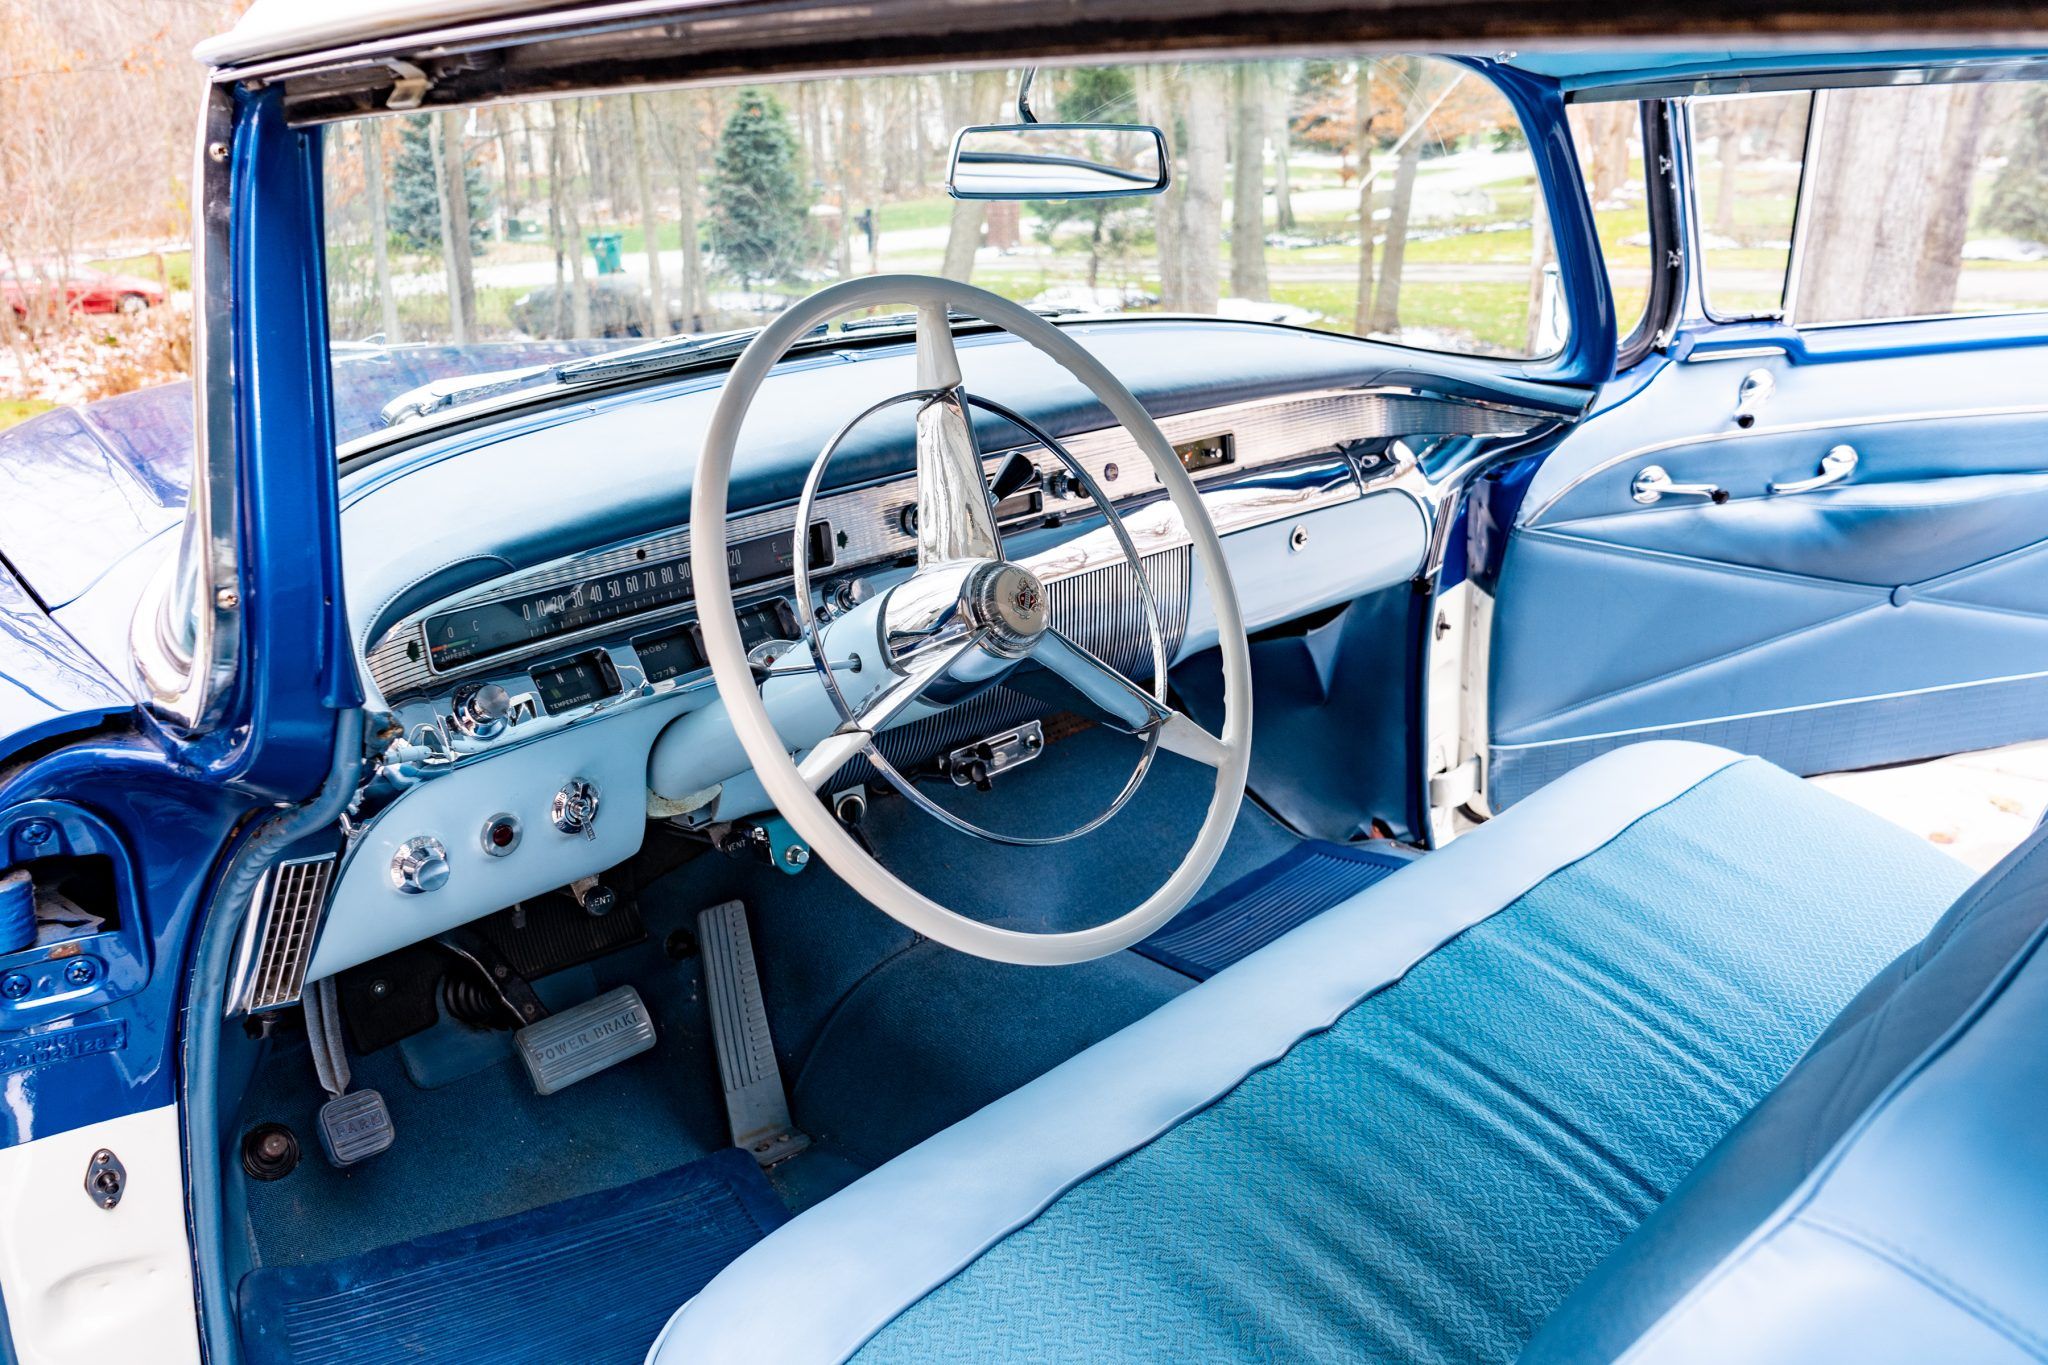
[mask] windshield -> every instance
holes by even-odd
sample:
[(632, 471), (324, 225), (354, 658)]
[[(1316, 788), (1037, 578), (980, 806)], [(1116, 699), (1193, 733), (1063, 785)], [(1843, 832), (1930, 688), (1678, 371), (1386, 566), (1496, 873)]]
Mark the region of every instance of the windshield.
[(1199, 313), (1365, 335), (1450, 352), (1520, 358), (1553, 354), (1563, 342), (1552, 252), (1525, 137), (1508, 103), (1482, 76), (1439, 58), (1399, 57), (1360, 60), (1081, 66), (1040, 71), (1029, 95), (1038, 118), (1068, 122), (1146, 122), (1165, 130), (1172, 186), (1159, 196), (1019, 203), (952, 200), (944, 189), (954, 134), (966, 124), (1013, 122), (1022, 71), (896, 75), (570, 99), (360, 121), (331, 129), (325, 144), (327, 257), (341, 439), (381, 429), (384, 404), (421, 384), (538, 366), (651, 339), (756, 326), (821, 284), (880, 271), (945, 274), (1040, 308), (1098, 314)]

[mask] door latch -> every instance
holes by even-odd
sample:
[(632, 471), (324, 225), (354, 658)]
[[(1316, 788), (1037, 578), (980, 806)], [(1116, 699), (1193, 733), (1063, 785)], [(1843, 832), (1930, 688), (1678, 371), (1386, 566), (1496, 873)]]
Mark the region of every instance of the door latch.
[(1730, 498), (1726, 489), (1710, 483), (1676, 483), (1662, 466), (1652, 465), (1643, 468), (1635, 477), (1631, 485), (1631, 495), (1636, 502), (1647, 505), (1656, 503), (1666, 496), (1692, 496), (1708, 498), (1714, 504), (1725, 504)]

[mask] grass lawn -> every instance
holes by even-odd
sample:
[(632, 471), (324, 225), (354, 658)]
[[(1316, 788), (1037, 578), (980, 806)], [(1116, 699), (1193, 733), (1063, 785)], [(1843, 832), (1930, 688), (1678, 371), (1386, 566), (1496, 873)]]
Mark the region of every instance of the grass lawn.
[(35, 399), (0, 399), (0, 429), (4, 429), (52, 408), (56, 405), (46, 401)]
[[(140, 255), (128, 257), (103, 259), (87, 262), (92, 268), (154, 280), (158, 278), (155, 255)], [(164, 261), (169, 290), (187, 292), (190, 288), (190, 251), (165, 252)]]

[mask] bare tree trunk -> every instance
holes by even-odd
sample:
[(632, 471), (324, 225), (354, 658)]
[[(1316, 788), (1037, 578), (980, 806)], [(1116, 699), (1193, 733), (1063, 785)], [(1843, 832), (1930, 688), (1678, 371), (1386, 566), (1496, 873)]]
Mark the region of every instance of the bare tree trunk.
[(1185, 69), (1180, 87), (1186, 97), (1181, 120), (1185, 130), (1179, 247), (1183, 262), (1183, 310), (1213, 314), (1220, 299), (1222, 208), (1227, 130), (1228, 80), (1222, 67), (1198, 66)]
[(501, 240), (509, 240), (511, 235), (510, 226), (514, 207), (517, 197), (510, 136), (510, 115), (504, 108), (493, 111), (496, 144), (500, 163), (500, 181), (501, 185), (499, 215)]
[[(1966, 112), (1959, 118), (1924, 93), (1881, 89), (1831, 91), (1811, 173), (1815, 178), (1811, 240), (1828, 243), (1827, 251), (1807, 253), (1796, 320), (1826, 322), (1903, 317), (1952, 307), (1961, 245), (1944, 260), (1929, 259), (1930, 235), (1941, 218), (1967, 219), (1970, 174), (1974, 169), (1982, 123)], [(1931, 187), (1925, 194), (1882, 194), (1873, 186)], [(1928, 102), (1905, 112), (1900, 105), (1907, 97)]]
[(1271, 297), (1264, 238), (1264, 145), (1266, 129), (1266, 72), (1251, 63), (1239, 63), (1233, 73), (1235, 115), (1231, 150), (1233, 193), (1231, 260), (1231, 295), (1260, 301)]
[(669, 334), (673, 329), (660, 258), (659, 225), (655, 208), (643, 96), (631, 95), (629, 100), (635, 176), (649, 288), (652, 331), (657, 336)]
[(1719, 158), (1715, 231), (1724, 237), (1733, 238), (1737, 230), (1736, 204), (1737, 194), (1736, 171), (1742, 156), (1742, 139), (1747, 121), (1744, 101), (1732, 100), (1720, 104)]
[(1375, 253), (1375, 226), (1373, 216), (1374, 178), (1372, 171), (1374, 109), (1371, 89), (1372, 61), (1366, 60), (1356, 63), (1354, 144), (1358, 173), (1359, 254), (1353, 323), (1353, 331), (1362, 336), (1368, 334), (1372, 311)]
[(388, 209), (380, 143), (382, 122), (366, 121), (358, 129), (364, 174), (375, 283), (378, 299), (381, 328), (387, 345), (402, 341), (390, 266)]
[(470, 215), (462, 149), (462, 112), (449, 110), (432, 119), (430, 132), (440, 212), (442, 254), (447, 272), (451, 339), (456, 346), (466, 345), (471, 340), (475, 308), (474, 286), (470, 250)]
[(572, 117), (580, 126), (583, 101), (577, 100), (572, 106), (556, 106), (551, 171), (552, 199), (557, 206), (563, 236), (557, 243), (558, 258), (566, 247), (566, 262), (570, 277), (570, 336), (582, 338), (593, 334), (590, 284), (584, 272), (582, 253), (584, 248), (575, 160), (579, 150), (580, 132), (569, 127)]
[(851, 247), (853, 227), (856, 162), (857, 93), (852, 81), (843, 79), (840, 83), (837, 140), (839, 218), (836, 251), (836, 266), (839, 277), (844, 278), (851, 274)]
[(702, 331), (711, 306), (698, 228), (699, 180), (699, 136), (702, 125), (714, 110), (708, 95), (694, 92), (682, 95), (675, 153), (679, 230), (682, 255), (679, 288), (683, 302), (683, 329), (693, 332)]
[(1990, 87), (1973, 83), (1948, 86), (1943, 144), (1938, 172), (1927, 194), (1926, 234), (1909, 310), (1912, 315), (1935, 315), (1954, 310), (1970, 216), (1971, 189), (1990, 102)]
[[(944, 277), (966, 282), (971, 279), (985, 215), (985, 206), (981, 201), (953, 200), (947, 244), (941, 272)], [(980, 72), (970, 76), (955, 73), (952, 85), (953, 107), (949, 121), (957, 128), (986, 116), (984, 111), (1000, 98), (1004, 77), (1000, 72)]]
[[(1178, 175), (1166, 193), (1151, 198), (1160, 280), (1160, 306), (1171, 311), (1181, 308), (1185, 292), (1180, 236), (1184, 185)], [(1153, 66), (1139, 65), (1133, 69), (1134, 90), (1141, 120), (1165, 129), (1170, 146), (1176, 146), (1181, 138), (1165, 71)]]
[(1546, 286), (1548, 266), (1552, 258), (1552, 236), (1549, 225), (1548, 211), (1539, 186), (1534, 197), (1532, 216), (1532, 261), (1527, 310), (1527, 328), (1523, 354), (1532, 357), (1545, 356), (1554, 349), (1553, 338), (1547, 334), (1546, 311), (1552, 300)]
[(539, 179), (541, 159), (538, 136), (535, 132), (527, 108), (522, 105), (518, 111), (527, 170), (527, 203), (536, 204), (541, 201), (540, 179)]
[(1400, 330), (1399, 303), (1409, 218), (1424, 140), (1417, 130), (1437, 92), (1435, 83), (1419, 79), (1419, 63), (1409, 59), (1410, 85), (1404, 112), (1401, 147), (1390, 198), (1385, 247), (1382, 256), (1369, 329), (1371, 333), (1396, 333)]
[(1290, 63), (1273, 67), (1270, 71), (1271, 95), (1270, 107), (1271, 125), (1269, 134), (1275, 161), (1274, 185), (1275, 228), (1283, 232), (1290, 232), (1297, 226), (1291, 200), (1290, 167), (1294, 65)]

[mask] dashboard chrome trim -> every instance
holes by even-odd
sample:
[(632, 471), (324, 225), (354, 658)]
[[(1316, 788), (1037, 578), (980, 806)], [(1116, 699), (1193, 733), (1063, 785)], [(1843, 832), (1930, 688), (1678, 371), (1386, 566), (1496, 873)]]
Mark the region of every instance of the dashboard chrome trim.
[[(1515, 436), (1557, 419), (1553, 414), (1412, 388), (1380, 387), (1317, 391), (1200, 410), (1160, 419), (1161, 430), (1174, 443), (1231, 434), (1237, 461), (1197, 476), (1221, 533), (1361, 496), (1368, 488), (1353, 473), (1348, 483), (1306, 471), (1350, 466), (1341, 452), (1355, 443), (1405, 435)], [(520, 670), (523, 661), (627, 630), (641, 632), (695, 617), (694, 600), (595, 625), (440, 671), (432, 667), (423, 633), (427, 618), (470, 604), (554, 588), (689, 552), (689, 531), (682, 527), (553, 560), (429, 604), (401, 618), (365, 651), (367, 670), (385, 699), (405, 698), (463, 681)], [(915, 479), (908, 476), (821, 496), (813, 516), (829, 522), (835, 535), (835, 571), (858, 570), (914, 553), (917, 542), (900, 515), (915, 500)], [(1066, 438), (1068, 450), (1121, 505), (1164, 498), (1162, 488), (1126, 432), (1113, 426)], [(988, 455), (984, 465), (990, 475), (1020, 452), (1038, 467), (1041, 486), (1038, 507), (1015, 524), (1094, 513), (1085, 490), (1071, 484), (1055, 455), (1034, 443)], [(736, 515), (729, 523), (733, 537), (794, 533), (794, 503)], [(1145, 555), (1186, 543), (1184, 530), (1169, 529), (1155, 512), (1146, 521), (1160, 523), (1139, 546)], [(1047, 580), (1096, 567), (1097, 559), (1084, 550), (1072, 564), (1037, 570)], [(1261, 476), (1302, 465), (1302, 477), (1275, 482)], [(757, 592), (788, 591), (788, 577), (755, 584)]]

